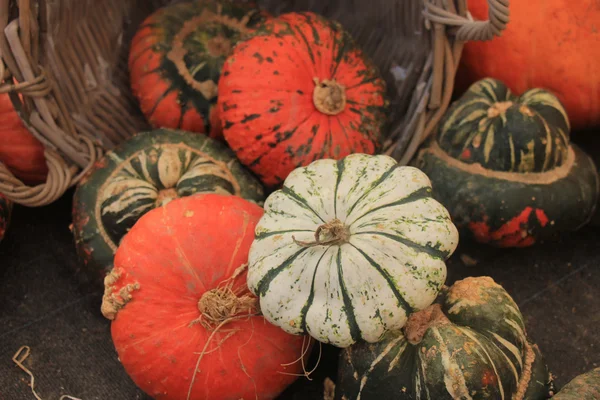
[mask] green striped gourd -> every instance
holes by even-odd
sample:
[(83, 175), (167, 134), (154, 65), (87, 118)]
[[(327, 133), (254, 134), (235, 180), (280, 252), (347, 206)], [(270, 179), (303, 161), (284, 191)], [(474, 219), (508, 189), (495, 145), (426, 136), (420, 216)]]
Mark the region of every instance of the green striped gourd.
[(287, 178), (282, 189), (272, 193), (265, 202), (265, 213), (257, 226), (255, 239), (249, 254), (248, 286), (260, 299), (261, 310), (267, 320), (291, 334), (308, 334), (321, 342), (345, 348), (360, 339), (372, 342), (378, 341), (389, 330), (402, 328), (411, 312), (425, 308), (433, 302), (446, 278), (445, 260), (452, 254), (458, 244), (458, 234), (445, 208), (432, 198), (429, 179), (418, 169), (399, 165), (392, 158), (381, 155), (352, 154), (338, 161), (331, 159), (319, 160), (293, 171)]
[(551, 398), (554, 400), (596, 400), (600, 399), (600, 368), (596, 368), (576, 377), (561, 389), (556, 395)]
[(152, 209), (166, 204), (172, 199), (202, 193), (211, 193), (235, 195), (260, 204), (264, 201), (264, 190), (259, 181), (240, 164), (231, 151), (223, 144), (206, 136), (177, 130), (159, 129), (137, 134), (104, 156), (78, 185), (74, 198), (73, 211), (73, 231), (78, 253), (83, 263), (84, 279), (101, 282), (104, 276), (112, 267), (113, 256), (122, 238), (133, 226), (139, 218)]
[(438, 302), (423, 310), (412, 315), (402, 331), (391, 332), (379, 343), (372, 344), (361, 342), (343, 350), (340, 355), (337, 384), (335, 391), (335, 399), (372, 400), (390, 399), (459, 400), (536, 400), (549, 398), (553, 390), (552, 380), (537, 346), (528, 341), (522, 314), (509, 294), (489, 277), (475, 277), (458, 281), (441, 295)]
[(434, 196), (446, 206), (459, 230), (479, 241), (501, 247), (526, 247), (560, 232), (576, 230), (589, 221), (594, 212), (598, 198), (600, 181), (593, 160), (578, 147), (570, 142), (570, 127), (567, 114), (558, 99), (550, 92), (540, 89), (532, 89), (517, 97), (501, 82), (493, 79), (484, 79), (472, 85), (468, 91), (451, 106), (440, 122), (437, 134), (421, 151), (415, 164), (429, 176), (433, 184)]

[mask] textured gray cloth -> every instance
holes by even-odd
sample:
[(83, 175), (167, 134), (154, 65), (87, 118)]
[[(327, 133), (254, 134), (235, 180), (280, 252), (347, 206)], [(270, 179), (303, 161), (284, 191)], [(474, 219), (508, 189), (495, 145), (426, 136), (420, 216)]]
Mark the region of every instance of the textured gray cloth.
[[(77, 261), (69, 228), (71, 191), (61, 201), (39, 210), (16, 207), (13, 222), (6, 238), (0, 245), (0, 400), (26, 400), (34, 398), (28, 386), (29, 377), (12, 363), (11, 357), (23, 345), (30, 345), (32, 353), (26, 364), (36, 376), (36, 387), (43, 400), (57, 400), (63, 393), (86, 400), (124, 400), (147, 399), (129, 379), (118, 361), (111, 342), (108, 323), (99, 313), (100, 293), (86, 293), (86, 288), (79, 283), (76, 274)], [(600, 230), (587, 228), (564, 241), (524, 250), (494, 250), (484, 247), (460, 250), (449, 262), (449, 283), (469, 275), (490, 275), (511, 293), (525, 315), (529, 333), (539, 345), (560, 386), (576, 375), (600, 364), (600, 340), (595, 329), (600, 323), (600, 297), (596, 295), (600, 282)], [(300, 379), (282, 395), (282, 399), (322, 399), (323, 378), (327, 376), (335, 377), (337, 350), (324, 346), (324, 355), (312, 381)], [(461, 260), (461, 253), (480, 260), (476, 266), (467, 267)]]

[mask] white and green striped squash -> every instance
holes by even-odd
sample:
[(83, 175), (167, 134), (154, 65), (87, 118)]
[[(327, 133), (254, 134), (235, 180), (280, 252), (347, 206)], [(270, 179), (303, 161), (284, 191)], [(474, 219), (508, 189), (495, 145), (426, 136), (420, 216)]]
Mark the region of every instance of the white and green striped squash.
[(376, 400), (388, 399), (401, 400), (547, 400), (554, 392), (554, 384), (539, 349), (528, 337), (523, 317), (517, 305), (508, 293), (490, 277), (468, 277), (443, 290), (437, 302), (412, 316), (402, 330), (388, 333), (382, 341), (375, 343), (359, 342), (340, 353), (335, 399)]
[(352, 154), (339, 161), (329, 159), (319, 160), (293, 171), (286, 179), (282, 189), (272, 193), (264, 203), (265, 212), (256, 229), (256, 235), (249, 255), (248, 286), (260, 299), (261, 310), (266, 319), (291, 334), (308, 334), (321, 342), (345, 348), (360, 339), (376, 343), (387, 331), (402, 328), (409, 314), (430, 305), (436, 297), (446, 278), (445, 261), (454, 251), (458, 243), (458, 233), (445, 208), (431, 196), (430, 180), (417, 168), (401, 166), (392, 158), (382, 155)]
[(77, 249), (81, 262), (80, 267), (84, 280), (101, 283), (105, 275), (112, 267), (112, 259), (121, 240), (139, 219), (150, 210), (166, 204), (172, 199), (204, 193), (235, 195), (262, 205), (265, 197), (264, 190), (259, 181), (241, 165), (231, 150), (221, 143), (205, 135), (176, 130), (159, 129), (139, 133), (105, 155), (80, 182), (74, 195), (73, 212), (73, 232)]

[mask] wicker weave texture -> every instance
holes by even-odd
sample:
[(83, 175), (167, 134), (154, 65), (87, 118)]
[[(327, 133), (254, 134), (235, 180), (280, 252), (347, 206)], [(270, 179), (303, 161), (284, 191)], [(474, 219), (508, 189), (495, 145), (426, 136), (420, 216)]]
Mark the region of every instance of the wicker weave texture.
[[(29, 130), (44, 144), (49, 173), (46, 183), (31, 188), (17, 179), (0, 162), (0, 192), (16, 202), (28, 206), (40, 206), (53, 202), (78, 181), (102, 154), (140, 130), (149, 128), (129, 88), (127, 61), (130, 41), (140, 23), (154, 10), (175, 0), (0, 0), (0, 55), (1, 93), (10, 93), (16, 108)], [(275, 15), (285, 12), (310, 10), (340, 21), (379, 67), (388, 84), (392, 110), (383, 151), (403, 164), (408, 163), (418, 148), (430, 133), (450, 102), (456, 70), (464, 40), (488, 40), (501, 33), (508, 22), (508, 0), (490, 0), (490, 21), (471, 21), (464, 0), (259, 0), (259, 4)]]

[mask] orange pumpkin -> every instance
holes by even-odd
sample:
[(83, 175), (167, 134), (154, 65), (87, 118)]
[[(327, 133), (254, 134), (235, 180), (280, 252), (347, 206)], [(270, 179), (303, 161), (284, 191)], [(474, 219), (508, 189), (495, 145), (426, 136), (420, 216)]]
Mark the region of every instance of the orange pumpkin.
[(385, 96), (385, 83), (377, 69), (340, 24), (310, 12), (291, 12), (267, 21), (252, 38), (237, 45), (225, 63), (218, 88), (218, 109), (225, 139), (243, 164), (253, 171), (267, 187), (278, 187), (296, 167), (305, 166), (318, 159), (329, 158), (340, 159), (352, 153), (374, 154), (379, 149), (386, 121), (387, 103)]
[(102, 306), (103, 315), (112, 320), (112, 338), (122, 364), (134, 382), (153, 398), (164, 400), (202, 400), (274, 399), (296, 379), (293, 375), (301, 372), (301, 363), (295, 361), (301, 357), (305, 337), (289, 334), (267, 322), (259, 312), (258, 300), (247, 288), (245, 268), (256, 225), (263, 213), (262, 208), (240, 197), (214, 194), (199, 194), (174, 200), (145, 214), (124, 237), (115, 255), (114, 268), (105, 281), (105, 293)]
[(8, 94), (0, 94), (0, 161), (19, 179), (28, 184), (33, 185), (45, 182), (48, 171), (44, 155), (44, 147), (31, 133), (24, 125), (19, 116), (15, 110)]
[[(457, 79), (457, 92), (462, 93), (474, 82), (487, 77), (492, 77), (501, 80), (517, 94), (535, 87), (545, 88), (555, 93), (564, 105), (571, 121), (573, 130), (600, 125), (600, 2), (595, 0), (513, 0), (509, 4), (510, 21), (502, 36), (487, 42), (468, 42), (465, 47)], [(469, 0), (468, 7), (474, 18), (482, 19), (487, 17), (487, 0)]]

